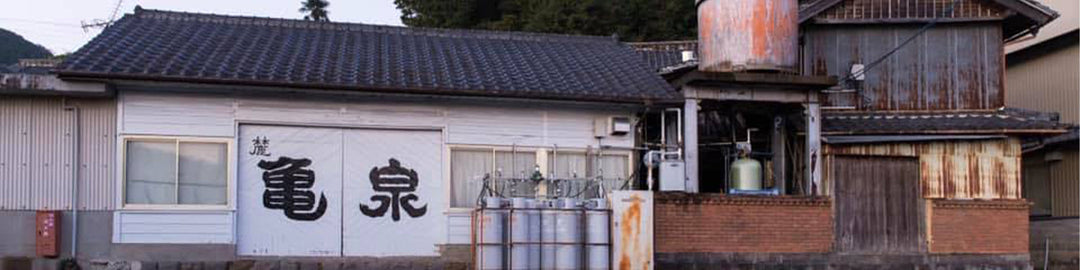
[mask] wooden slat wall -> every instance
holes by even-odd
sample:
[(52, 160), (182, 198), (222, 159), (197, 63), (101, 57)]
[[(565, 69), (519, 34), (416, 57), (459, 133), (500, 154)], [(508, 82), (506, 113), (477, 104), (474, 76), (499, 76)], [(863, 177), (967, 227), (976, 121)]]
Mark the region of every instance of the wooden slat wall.
[[(905, 157), (915, 157), (921, 162), (918, 168), (922, 197), (927, 198), (956, 199), (1021, 199), (1021, 152), (1019, 140), (1015, 139), (997, 140), (947, 141), (916, 143), (893, 143), (850, 145), (829, 145), (824, 149), (826, 170), (836, 162), (832, 156), (843, 155)], [(836, 176), (829, 174), (825, 182), (835, 181)]]
[(866, 253), (879, 254), (914, 253), (920, 251), (921, 235), (919, 226), (920, 222), (918, 179), (918, 161), (913, 158), (905, 158), (853, 156), (841, 156), (836, 158), (832, 174), (836, 180), (836, 237), (837, 251), (847, 253)]

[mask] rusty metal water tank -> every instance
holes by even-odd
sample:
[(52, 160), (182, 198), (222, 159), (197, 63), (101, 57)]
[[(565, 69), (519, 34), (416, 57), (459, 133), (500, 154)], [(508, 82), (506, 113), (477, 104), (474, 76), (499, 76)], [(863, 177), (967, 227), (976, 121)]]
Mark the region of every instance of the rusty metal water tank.
[(762, 71), (775, 71), (792, 72), (797, 64), (798, 12), (798, 0), (698, 0), (698, 35), (700, 56), (699, 70), (711, 72)]

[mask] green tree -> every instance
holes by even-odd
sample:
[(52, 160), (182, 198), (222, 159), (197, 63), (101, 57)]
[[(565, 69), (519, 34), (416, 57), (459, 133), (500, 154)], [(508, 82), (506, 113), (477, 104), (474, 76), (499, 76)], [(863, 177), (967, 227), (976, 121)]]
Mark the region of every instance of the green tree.
[(306, 13), (303, 20), (310, 20), (322, 22), (329, 22), (328, 14), (329, 12), (325, 9), (329, 6), (329, 2), (325, 0), (306, 0), (302, 2), (301, 1), (302, 7), (298, 10), (302, 13)]
[(696, 38), (696, 8), (693, 0), (422, 0), (394, 0), (402, 15), (403, 24), (416, 27), (456, 28), (520, 31), (569, 34), (606, 35), (617, 34), (623, 41), (648, 41), (692, 39)]
[(0, 29), (0, 67), (17, 63), (18, 59), (29, 58), (47, 58), (52, 56), (52, 53), (47, 49), (41, 46), (28, 41), (21, 36), (13, 32), (4, 29)]

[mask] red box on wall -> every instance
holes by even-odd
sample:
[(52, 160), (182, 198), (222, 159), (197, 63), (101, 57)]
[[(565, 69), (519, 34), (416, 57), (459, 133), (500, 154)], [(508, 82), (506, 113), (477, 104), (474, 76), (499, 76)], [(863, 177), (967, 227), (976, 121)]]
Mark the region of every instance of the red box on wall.
[(36, 254), (41, 257), (56, 257), (60, 255), (61, 240), (60, 236), (61, 230), (62, 211), (38, 211), (36, 214)]

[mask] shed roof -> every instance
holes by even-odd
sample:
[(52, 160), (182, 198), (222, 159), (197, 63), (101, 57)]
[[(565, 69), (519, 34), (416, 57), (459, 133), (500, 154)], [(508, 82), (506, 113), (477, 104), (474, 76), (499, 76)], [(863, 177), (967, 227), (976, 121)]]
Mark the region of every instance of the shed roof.
[(823, 113), (822, 120), (822, 134), (832, 135), (892, 134), (897, 135), (922, 134), (1054, 134), (1066, 132), (1066, 126), (1059, 123), (1054, 115), (1044, 113), (1007, 108), (1002, 110), (990, 111), (911, 112), (837, 112)]
[(611, 37), (562, 35), (449, 29), (414, 28), (346, 23), (330, 23), (283, 19), (176, 12), (137, 8), (134, 13), (126, 15), (66, 59), (55, 72), (62, 77), (67, 77), (267, 86), (406, 93), (505, 97), (585, 101), (630, 102), (671, 98), (674, 92), (666, 82), (646, 65), (632, 49)]

